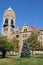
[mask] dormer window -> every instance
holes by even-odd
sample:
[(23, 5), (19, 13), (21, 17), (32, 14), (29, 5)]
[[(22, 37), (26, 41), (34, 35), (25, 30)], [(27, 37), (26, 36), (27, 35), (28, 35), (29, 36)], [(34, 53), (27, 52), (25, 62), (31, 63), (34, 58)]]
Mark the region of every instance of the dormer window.
[(27, 32), (27, 28), (23, 30), (25, 31), (23, 32)]

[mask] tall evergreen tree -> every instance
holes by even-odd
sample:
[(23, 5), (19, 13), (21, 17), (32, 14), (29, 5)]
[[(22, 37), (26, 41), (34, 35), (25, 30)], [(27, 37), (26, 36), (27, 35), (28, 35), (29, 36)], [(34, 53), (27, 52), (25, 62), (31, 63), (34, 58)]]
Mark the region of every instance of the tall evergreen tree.
[(25, 41), (23, 44), (21, 52), (21, 57), (30, 57), (30, 52), (29, 47), (27, 42)]

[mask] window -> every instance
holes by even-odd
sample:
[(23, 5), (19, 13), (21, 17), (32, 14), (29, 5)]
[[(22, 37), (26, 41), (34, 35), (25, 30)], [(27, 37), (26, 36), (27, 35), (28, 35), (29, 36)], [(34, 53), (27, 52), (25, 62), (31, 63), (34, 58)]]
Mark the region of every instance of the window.
[(27, 32), (27, 28), (23, 30), (25, 31), (23, 32)]
[(27, 42), (26, 38), (24, 41), (23, 39), (23, 43)]
[(11, 27), (14, 28), (14, 23), (12, 18), (11, 21)]
[(19, 38), (19, 35), (16, 35), (16, 38)]
[(23, 34), (23, 37), (27, 37), (29, 35), (27, 34)]
[(14, 24), (13, 19), (11, 19), (11, 24)]
[(5, 19), (5, 24), (4, 22), (3, 27), (9, 26), (8, 25), (8, 19)]
[(8, 19), (5, 19), (5, 24), (8, 24)]

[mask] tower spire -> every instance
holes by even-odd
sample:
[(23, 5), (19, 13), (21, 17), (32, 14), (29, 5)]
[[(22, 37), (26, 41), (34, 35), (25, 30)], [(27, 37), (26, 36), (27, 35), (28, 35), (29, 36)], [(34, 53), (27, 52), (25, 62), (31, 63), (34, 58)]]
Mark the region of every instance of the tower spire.
[(9, 6), (8, 10), (12, 10), (11, 6), (10, 8)]

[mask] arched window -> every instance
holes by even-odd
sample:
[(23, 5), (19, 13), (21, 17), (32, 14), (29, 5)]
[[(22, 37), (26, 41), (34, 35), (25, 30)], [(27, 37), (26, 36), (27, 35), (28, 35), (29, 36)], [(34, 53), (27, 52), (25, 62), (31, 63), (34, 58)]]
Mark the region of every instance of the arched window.
[(8, 24), (8, 19), (5, 19), (5, 24)]
[(12, 18), (11, 20), (11, 24), (14, 24), (14, 22)]
[(8, 25), (8, 19), (5, 19), (5, 24), (4, 22), (3, 27), (9, 26)]
[(26, 29), (25, 27), (24, 32), (27, 32), (27, 28)]
[(14, 28), (14, 22), (12, 18), (11, 21), (11, 27)]

